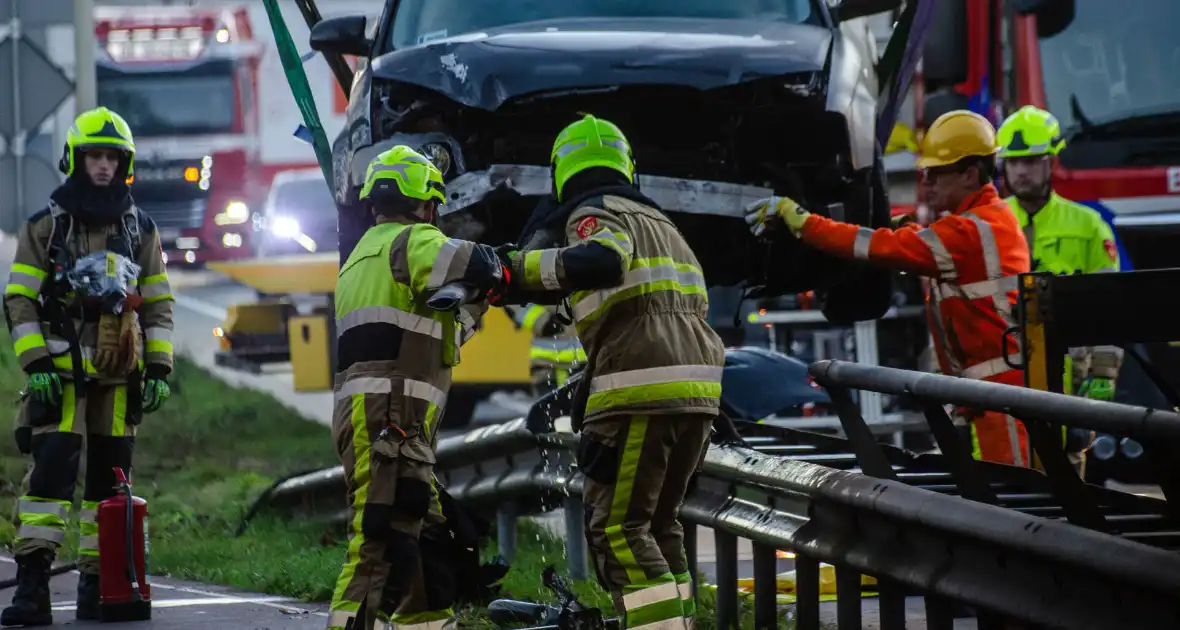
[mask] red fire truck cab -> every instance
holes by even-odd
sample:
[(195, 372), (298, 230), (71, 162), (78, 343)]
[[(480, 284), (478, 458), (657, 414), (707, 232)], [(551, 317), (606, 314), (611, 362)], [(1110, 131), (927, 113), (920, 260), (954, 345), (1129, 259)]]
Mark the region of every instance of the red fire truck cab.
[(253, 38), (247, 11), (181, 7), (101, 7), (96, 9), (97, 73), (97, 101), (126, 118), (136, 139), (137, 153), (131, 191), (137, 205), (155, 220), (170, 264), (190, 264), (249, 257), (252, 217), (265, 195), (268, 183), (256, 174), (260, 147), (256, 89), (261, 47)]

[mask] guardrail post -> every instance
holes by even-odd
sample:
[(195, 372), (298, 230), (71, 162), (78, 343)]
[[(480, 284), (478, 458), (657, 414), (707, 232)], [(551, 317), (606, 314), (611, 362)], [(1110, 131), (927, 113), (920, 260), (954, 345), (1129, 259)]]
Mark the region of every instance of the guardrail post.
[(934, 593), (928, 593), (925, 597), (925, 606), (926, 630), (954, 630), (953, 602), (949, 599)]
[(510, 562), (514, 559), (516, 546), (517, 523), (516, 506), (515, 501), (507, 501), (497, 509), (497, 542), (498, 552), (506, 561)]
[(564, 500), (564, 515), (566, 538), (565, 543), (567, 560), (570, 577), (576, 580), (583, 580), (587, 578), (588, 572), (588, 557), (585, 533), (585, 507), (581, 496), (567, 496)]
[(900, 582), (889, 578), (878, 577), (878, 601), (881, 630), (906, 630), (905, 604), (906, 600), (906, 589)]
[(754, 542), (753, 547), (754, 599), (754, 626), (756, 630), (777, 629), (777, 565), (776, 548)]
[(1064, 447), (1062, 425), (1036, 419), (1028, 420), (1021, 419), (1025, 426), (1030, 447), (1030, 457), (1034, 454), (1040, 461), (1054, 495), (1060, 501), (1067, 520), (1072, 524), (1103, 532), (1109, 532), (1110, 528), (1097, 503), (1082, 480), (1069, 462)]
[(860, 408), (853, 400), (849, 389), (832, 383), (826, 379), (817, 379), (828, 392), (837, 412), (841, 425), (861, 469), (865, 474), (883, 479), (897, 480), (897, 476), (860, 412)]
[(698, 526), (694, 523), (681, 520), (681, 524), (684, 532), (684, 547), (689, 571), (691, 579), (694, 601), (698, 600), (699, 572), (698, 549)]
[(862, 626), (861, 575), (858, 570), (847, 565), (835, 565), (837, 592), (837, 622), (838, 630), (860, 630)]
[(795, 560), (796, 582), (796, 626), (798, 630), (820, 630), (820, 563), (816, 558), (797, 552)]
[(976, 461), (968, 450), (953, 422), (939, 402), (923, 398), (920, 403), (928, 425), (940, 451), (947, 460), (957, 487), (962, 497), (984, 503), (998, 504), (997, 496), (983, 476), (976, 473), (979, 469)]
[(718, 630), (736, 630), (740, 629), (739, 614), (739, 605), (737, 585), (738, 578), (737, 537), (729, 533), (714, 529), (717, 577), (716, 622)]

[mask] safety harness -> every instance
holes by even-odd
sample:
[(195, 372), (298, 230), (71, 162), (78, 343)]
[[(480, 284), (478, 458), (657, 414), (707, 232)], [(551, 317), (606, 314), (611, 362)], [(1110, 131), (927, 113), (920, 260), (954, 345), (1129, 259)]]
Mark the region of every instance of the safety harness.
[[(74, 227), (74, 216), (51, 200), (48, 206), (53, 222), (46, 247), (52, 272), (42, 293), (45, 298), (40, 313), (49, 324), (51, 332), (62, 336), (69, 345), (77, 406), (86, 399), (86, 371), (82, 356), (79, 333), (74, 327), (72, 314), (66, 309), (71, 288), (64, 275), (77, 264), (80, 238)], [(137, 261), (142, 243), (142, 233), (151, 229), (147, 218), (133, 204), (130, 210), (121, 215), (121, 228), (108, 236), (107, 250)], [(137, 365), (128, 381), (128, 418), (137, 417), (140, 410), (142, 392), (141, 387), (142, 373)], [(77, 304), (77, 317), (85, 326), (86, 318), (86, 307), (80, 299)]]

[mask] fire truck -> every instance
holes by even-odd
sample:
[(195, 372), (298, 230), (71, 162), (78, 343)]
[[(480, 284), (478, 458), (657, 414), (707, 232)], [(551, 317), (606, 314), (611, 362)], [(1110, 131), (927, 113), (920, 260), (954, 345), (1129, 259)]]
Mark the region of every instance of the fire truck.
[[(206, 3), (202, 6), (102, 6), (95, 8), (98, 103), (117, 111), (128, 121), (136, 138), (137, 156), (132, 192), (137, 204), (156, 221), (170, 264), (192, 265), (251, 257), (251, 238), (262, 228), (259, 212), (277, 172), (317, 167), (312, 146), (294, 136), (302, 118), (287, 85), (262, 3)], [(307, 71), (327, 133), (336, 135), (343, 126), (346, 101), (324, 63), (308, 63)], [(341, 0), (339, 10), (372, 12), (373, 2)], [(294, 3), (281, 3), (288, 23), (295, 27), (302, 23)], [(302, 50), (306, 47), (307, 30), (291, 33)]]
[(1175, 37), (1175, 24), (1180, 23), (1180, 4), (1172, 0), (1141, 0), (1120, 3), (1107, 0), (946, 0), (938, 4), (926, 42), (916, 103), (920, 111), (918, 119), (928, 123), (945, 111), (964, 107), (985, 115), (998, 125), (1008, 113), (1029, 104), (1051, 111), (1060, 120), (1067, 142), (1054, 175), (1055, 189), (1063, 196), (1096, 209), (1115, 229), (1123, 270), (1174, 267), (1180, 263), (1175, 244), (1180, 233), (1180, 74), (1180, 38)]
[(96, 9), (97, 73), (97, 102), (118, 112), (129, 122), (137, 141), (137, 159), (131, 190), (138, 205), (156, 221), (166, 254), (172, 262), (200, 263), (248, 256), (251, 210), (265, 192), (256, 179), (259, 115), (254, 96), (261, 48), (254, 40), (246, 11), (156, 7), (101, 7)]

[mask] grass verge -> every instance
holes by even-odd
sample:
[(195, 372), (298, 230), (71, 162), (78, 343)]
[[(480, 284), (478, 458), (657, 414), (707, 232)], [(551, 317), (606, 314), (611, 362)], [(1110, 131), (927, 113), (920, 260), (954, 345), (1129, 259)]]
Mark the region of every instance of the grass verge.
[[(151, 555), (149, 571), (153, 574), (320, 602), (329, 600), (344, 556), (345, 533), (318, 525), (255, 518), (241, 538), (233, 535), (254, 499), (278, 477), (294, 472), (338, 464), (328, 427), (308, 420), (266, 394), (227, 385), (181, 357), (171, 379), (173, 394), (160, 411), (146, 416), (137, 438), (133, 481), (136, 493), (148, 500), (151, 526)], [(0, 544), (10, 545), (16, 533), (11, 520), (29, 462), (17, 449), (11, 435), (25, 378), (13, 356), (7, 331), (0, 328), (0, 515)], [(541, 569), (551, 563), (568, 575), (563, 539), (531, 521), (521, 521), (518, 533), (518, 554), (503, 584), (503, 597), (550, 602), (552, 597), (540, 584)], [(575, 583), (581, 601), (611, 609), (610, 599), (594, 581)], [(698, 629), (714, 629), (712, 591), (702, 589)], [(463, 626), (491, 627), (476, 609), (462, 612)], [(58, 558), (74, 558), (76, 539), (73, 534)], [(749, 606), (743, 606), (742, 628), (753, 627)], [(494, 538), (484, 553), (488, 559), (495, 554)]]

